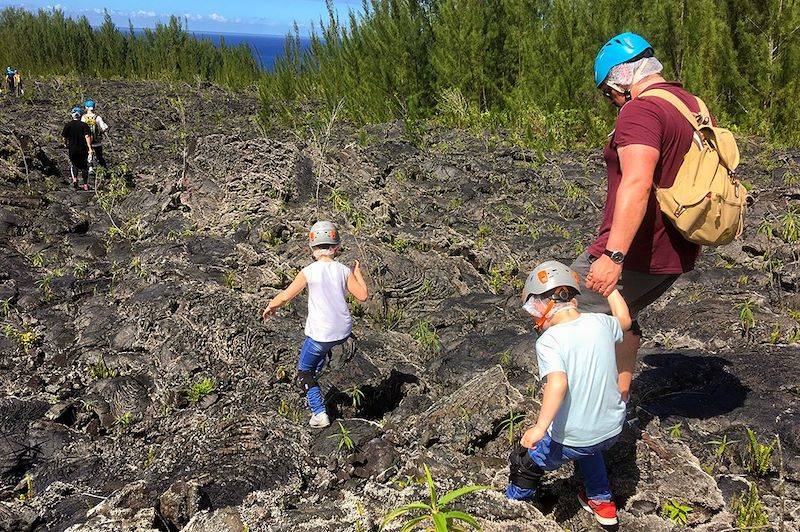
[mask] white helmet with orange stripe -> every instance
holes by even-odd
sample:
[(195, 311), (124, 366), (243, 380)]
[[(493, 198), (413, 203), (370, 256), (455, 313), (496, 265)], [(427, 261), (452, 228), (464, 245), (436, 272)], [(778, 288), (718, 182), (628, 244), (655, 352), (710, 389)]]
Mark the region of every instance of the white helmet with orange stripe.
[(323, 245), (338, 246), (340, 243), (340, 236), (337, 226), (333, 222), (327, 221), (318, 221), (309, 229), (309, 246), (313, 248), (319, 246)]

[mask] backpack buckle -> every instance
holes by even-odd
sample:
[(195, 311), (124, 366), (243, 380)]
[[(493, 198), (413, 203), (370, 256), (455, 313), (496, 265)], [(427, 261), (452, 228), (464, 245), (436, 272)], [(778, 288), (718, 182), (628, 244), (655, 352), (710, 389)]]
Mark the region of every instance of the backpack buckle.
[(683, 206), (678, 206), (678, 208), (674, 211), (674, 215), (676, 218), (680, 216), (685, 210), (685, 207)]

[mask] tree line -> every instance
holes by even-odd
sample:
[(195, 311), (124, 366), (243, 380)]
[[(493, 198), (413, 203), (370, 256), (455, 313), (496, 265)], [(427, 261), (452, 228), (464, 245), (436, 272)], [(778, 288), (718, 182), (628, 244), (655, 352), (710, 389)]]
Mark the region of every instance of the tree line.
[(77, 20), (66, 17), (60, 10), (40, 10), (36, 14), (17, 8), (5, 8), (0, 13), (0, 64), (18, 66), (26, 76), (73, 75), (95, 78), (120, 77), (138, 79), (162, 79), (193, 82), (203, 80), (238, 88), (253, 84), (264, 74), (246, 45), (226, 47), (223, 40), (217, 48), (209, 39), (198, 39), (188, 34), (177, 17), (171, 17), (169, 23), (135, 32), (131, 25), (126, 33), (118, 30), (107, 13), (100, 28), (93, 28), (84, 16)]
[(362, 8), (340, 19), (329, 0), (327, 17), (313, 28), (309, 47), (302, 46), (297, 26), (286, 38), (283, 56), (276, 59), (272, 72), (263, 72), (247, 46), (228, 47), (190, 36), (176, 17), (154, 29), (119, 31), (107, 14), (100, 28), (92, 28), (85, 16), (75, 21), (56, 9), (32, 13), (12, 7), (0, 11), (0, 64), (19, 66), (29, 75), (73, 74), (88, 77), (117, 77), (212, 82), (238, 88), (259, 83), (263, 121), (293, 120), (308, 103), (330, 109), (341, 107), (340, 115), (360, 124), (392, 120), (435, 119), (457, 127), (506, 129), (523, 142), (554, 150), (603, 142), (615, 113), (593, 86), (593, 60), (600, 46), (616, 33), (633, 30), (652, 43), (669, 79), (678, 79), (705, 100), (723, 125), (785, 143), (800, 144), (800, 6), (800, 0), (653, 0), (649, 2), (626, 0), (363, 0)]
[(725, 126), (789, 143), (800, 143), (800, 22), (800, 3), (796, 0), (655, 0), (648, 2), (625, 0), (364, 0), (361, 11), (341, 21), (328, 0), (328, 19), (320, 22), (307, 51), (301, 50), (298, 30), (287, 36), (284, 56), (276, 61), (274, 71), (263, 79), (260, 88), (266, 114), (289, 117), (298, 103), (312, 101), (332, 108), (342, 101), (342, 112), (357, 123), (435, 117), (464, 127), (507, 127), (526, 141), (561, 150), (579, 143), (600, 143), (607, 133), (614, 113), (594, 87), (592, 69), (597, 50), (612, 36), (626, 30), (641, 34), (653, 45), (669, 79), (680, 80), (705, 101)]

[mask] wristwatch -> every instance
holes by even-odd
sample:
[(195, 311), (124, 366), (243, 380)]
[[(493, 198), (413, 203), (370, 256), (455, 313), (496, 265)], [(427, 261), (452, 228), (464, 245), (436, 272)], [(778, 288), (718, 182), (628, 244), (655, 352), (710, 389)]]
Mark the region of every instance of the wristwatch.
[(613, 251), (606, 249), (603, 252), (603, 254), (611, 258), (612, 261), (617, 264), (623, 264), (625, 257), (624, 253), (620, 251)]

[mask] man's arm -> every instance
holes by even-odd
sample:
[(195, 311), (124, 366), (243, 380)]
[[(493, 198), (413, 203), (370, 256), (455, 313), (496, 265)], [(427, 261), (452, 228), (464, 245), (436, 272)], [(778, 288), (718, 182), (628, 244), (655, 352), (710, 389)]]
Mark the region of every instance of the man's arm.
[[(622, 174), (621, 181), (617, 192), (613, 219), (606, 249), (627, 253), (644, 217), (652, 187), (655, 169), (660, 153), (658, 149), (645, 145), (635, 144), (617, 148)], [(586, 281), (587, 287), (598, 292), (607, 297), (614, 290), (622, 271), (622, 265), (614, 263), (608, 256), (602, 255), (591, 266)]]

